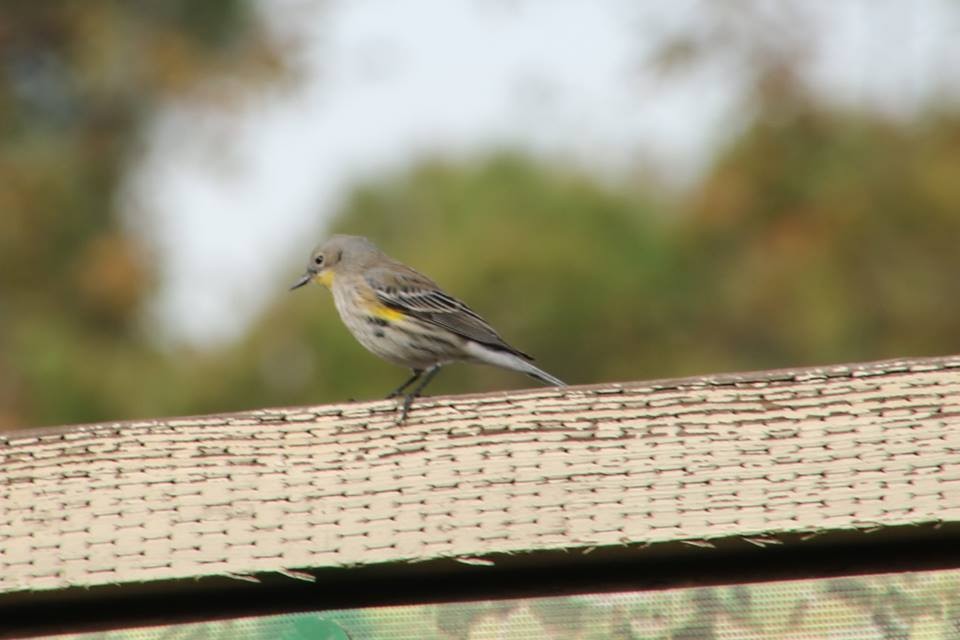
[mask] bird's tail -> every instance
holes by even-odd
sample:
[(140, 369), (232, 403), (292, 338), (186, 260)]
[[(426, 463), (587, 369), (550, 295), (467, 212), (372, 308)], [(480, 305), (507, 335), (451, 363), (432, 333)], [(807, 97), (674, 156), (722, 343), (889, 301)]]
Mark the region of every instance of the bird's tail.
[(561, 387), (568, 386), (563, 381), (537, 367), (528, 360), (515, 353), (493, 348), (472, 341), (467, 343), (466, 350), (477, 360), (492, 365), (526, 374), (546, 384)]
[(533, 365), (532, 363), (524, 361), (525, 367), (521, 370), (529, 376), (549, 385), (560, 387), (567, 387), (566, 383), (552, 375)]

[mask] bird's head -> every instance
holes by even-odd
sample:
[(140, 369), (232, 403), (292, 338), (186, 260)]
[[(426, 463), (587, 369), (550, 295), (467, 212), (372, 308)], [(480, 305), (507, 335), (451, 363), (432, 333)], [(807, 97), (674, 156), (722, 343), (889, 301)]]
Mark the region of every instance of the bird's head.
[(292, 285), (291, 290), (299, 288), (313, 281), (317, 282), (328, 288), (332, 286), (334, 279), (338, 273), (346, 269), (360, 267), (373, 256), (379, 254), (379, 250), (368, 239), (358, 236), (335, 235), (313, 250), (308, 261), (305, 273)]

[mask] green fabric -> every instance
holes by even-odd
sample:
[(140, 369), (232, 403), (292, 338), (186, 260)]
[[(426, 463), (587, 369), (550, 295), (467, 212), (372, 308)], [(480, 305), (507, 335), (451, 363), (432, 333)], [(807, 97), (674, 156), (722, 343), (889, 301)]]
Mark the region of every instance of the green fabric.
[(68, 636), (77, 640), (184, 640), (188, 639), (289, 640), (549, 640), (652, 640), (789, 639), (794, 640), (837, 639), (960, 639), (960, 570), (847, 578), (776, 582), (732, 586), (693, 588), (658, 591), (329, 611)]

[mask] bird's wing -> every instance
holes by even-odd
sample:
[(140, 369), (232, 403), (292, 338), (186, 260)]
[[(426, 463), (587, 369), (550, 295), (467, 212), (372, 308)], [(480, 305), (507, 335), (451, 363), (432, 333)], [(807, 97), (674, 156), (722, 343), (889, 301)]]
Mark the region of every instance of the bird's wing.
[(530, 356), (514, 348), (505, 342), (487, 322), (464, 303), (441, 290), (432, 280), (410, 268), (398, 264), (389, 269), (373, 269), (366, 274), (366, 280), (374, 290), (377, 298), (384, 305), (418, 319), (441, 327), (470, 340), (532, 360)]

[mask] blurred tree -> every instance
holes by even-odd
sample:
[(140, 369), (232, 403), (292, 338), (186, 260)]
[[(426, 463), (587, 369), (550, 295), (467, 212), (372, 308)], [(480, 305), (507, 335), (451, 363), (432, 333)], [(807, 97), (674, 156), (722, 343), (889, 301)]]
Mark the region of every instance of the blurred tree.
[(722, 351), (721, 360), (736, 366), (764, 366), (900, 356), (941, 354), (960, 351), (956, 320), (960, 315), (960, 256), (953, 245), (960, 232), (960, 113), (932, 114), (905, 124), (880, 117), (809, 107), (784, 120), (760, 120), (722, 156), (712, 174), (691, 198), (684, 232), (693, 263), (703, 276), (704, 311), (710, 321), (701, 323), (702, 337)]
[[(718, 65), (737, 69), (742, 91), (738, 113), (707, 177), (680, 203), (679, 251), (688, 255), (684, 262), (696, 274), (687, 309), (676, 317), (700, 345), (693, 369), (785, 366), (910, 355), (939, 354), (960, 351), (960, 340), (953, 328), (960, 306), (957, 295), (960, 263), (950, 245), (960, 228), (960, 112), (947, 83), (927, 111), (897, 118), (880, 114), (868, 104), (855, 111), (839, 107), (812, 80), (819, 50), (815, 14), (823, 8), (806, 2), (771, 6), (768, 2), (698, 2), (699, 27), (683, 29), (667, 38), (647, 62), (669, 74), (694, 73)], [(870, 3), (866, 11), (882, 11), (885, 3)], [(956, 4), (942, 7), (957, 17)]]
[(140, 128), (157, 104), (174, 97), (207, 98), (197, 88), (212, 77), (229, 77), (256, 84), (284, 69), (270, 41), (244, 0), (189, 2), (184, 0), (86, 1), (65, 0), (57, 2), (6, 2), (0, 10), (0, 372), (0, 425), (83, 420), (148, 411), (156, 391), (142, 388), (150, 379), (139, 370), (158, 365), (157, 356), (143, 347), (137, 335), (140, 306), (154, 284), (152, 260), (125, 229), (113, 205), (116, 188), (137, 152)]

